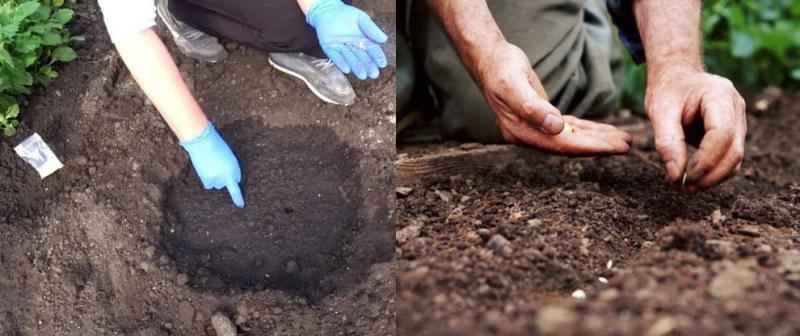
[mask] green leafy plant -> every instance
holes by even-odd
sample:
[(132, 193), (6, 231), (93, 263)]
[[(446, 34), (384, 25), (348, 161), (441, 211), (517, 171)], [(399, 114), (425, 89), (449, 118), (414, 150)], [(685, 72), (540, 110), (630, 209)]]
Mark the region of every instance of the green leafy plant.
[[(704, 60), (708, 71), (729, 78), (739, 87), (755, 90), (759, 90), (772, 85), (788, 89), (800, 89), (800, 0), (705, 0), (702, 14), (702, 33), (704, 40)], [(626, 82), (624, 86), (624, 102), (628, 107), (641, 108), (645, 87), (644, 67), (635, 65), (629, 57), (626, 61)]]
[(17, 118), (20, 112), (18, 102), (26, 95), (30, 94), (30, 89), (35, 85), (49, 83), (59, 75), (53, 66), (57, 62), (70, 62), (78, 56), (68, 44), (77, 38), (71, 36), (65, 25), (73, 19), (74, 11), (63, 7), (63, 0), (20, 1), (16, 0), (0, 0), (0, 62), (0, 128), (7, 137), (14, 134), (18, 125)]

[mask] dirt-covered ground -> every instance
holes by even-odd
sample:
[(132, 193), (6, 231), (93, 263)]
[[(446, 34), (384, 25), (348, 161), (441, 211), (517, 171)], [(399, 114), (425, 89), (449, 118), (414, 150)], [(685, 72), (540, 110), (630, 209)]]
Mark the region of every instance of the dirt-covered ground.
[[(634, 116), (616, 117), (610, 120), (635, 134), (635, 148), (629, 156), (575, 159), (533, 153), (513, 162), (493, 162), (489, 168), (464, 174), (429, 176), (407, 185), (398, 200), (396, 257), (398, 261), (398, 335), (462, 335), (473, 334), (528, 335), (532, 334), (665, 335), (800, 335), (800, 145), (800, 93), (783, 98), (779, 110), (750, 115), (746, 158), (738, 176), (715, 189), (695, 195), (684, 194), (668, 186), (646, 122)], [(435, 146), (407, 146), (397, 151), (411, 157), (445, 151), (462, 152), (464, 145), (452, 144)]]
[[(394, 68), (384, 70), (379, 80), (353, 82), (359, 99), (353, 107), (339, 107), (322, 103), (300, 81), (271, 69), (264, 54), (234, 43), (226, 43), (231, 58), (219, 64), (202, 64), (181, 56), (169, 41), (184, 76), (217, 128), (227, 135), (245, 170), (242, 186), (250, 207), (238, 218), (225, 194), (202, 192), (210, 198), (195, 201), (225, 207), (219, 214), (197, 208), (198, 217), (185, 214), (192, 208), (173, 209), (169, 197), (176, 183), (191, 183), (188, 159), (159, 115), (137, 87), (106, 36), (96, 2), (79, 2), (73, 31), (87, 38), (78, 48), (79, 60), (62, 68), (61, 77), (50, 86), (37, 91), (24, 108), (19, 135), (0, 141), (0, 335), (215, 335), (210, 318), (217, 312), (232, 320), (241, 335), (390, 335), (395, 331), (395, 264), (392, 257), (394, 193), (392, 162), (394, 155)], [(184, 253), (174, 244), (176, 232), (197, 235), (194, 229), (171, 221), (174, 213), (182, 211), (185, 219), (214, 217), (215, 222), (204, 222), (210, 243), (218, 236), (222, 242), (243, 248), (222, 250), (223, 261), (242, 271), (250, 263), (288, 274), (280, 285), (269, 281), (242, 283), (210, 264), (207, 269), (178, 261)], [(66, 165), (63, 169), (43, 180), (13, 152), (13, 147), (33, 132), (40, 133)], [(355, 1), (375, 16), (382, 27), (394, 32), (394, 1)], [(281, 239), (268, 240), (272, 231), (280, 229), (284, 219), (293, 223), (304, 220), (304, 228), (275, 235)], [(247, 247), (267, 246), (282, 253), (280, 263)], [(291, 197), (304, 197), (313, 189), (335, 201), (317, 203)], [(330, 222), (338, 219), (347, 221), (338, 227), (308, 229), (309, 221)], [(284, 282), (292, 280), (312, 282), (315, 291), (304, 291)], [(328, 164), (337, 150), (343, 152), (341, 166), (322, 167), (318, 163)], [(284, 180), (273, 171), (248, 172), (249, 167), (284, 171), (291, 176)], [(318, 256), (331, 258), (334, 268), (304, 251), (322, 251)], [(290, 170), (302, 166), (303, 150), (309, 150), (308, 169)], [(223, 214), (238, 225), (224, 228)], [(337, 204), (346, 204), (341, 212), (328, 217)], [(274, 211), (273, 201), (291, 205)], [(320, 174), (303, 179), (300, 173)], [(387, 55), (394, 56), (393, 47), (387, 47)], [(241, 226), (246, 219), (253, 230)], [(337, 177), (345, 188), (336, 188)], [(258, 227), (268, 221), (276, 226)], [(303, 249), (310, 241), (318, 245)], [(264, 141), (277, 140), (263, 147)]]

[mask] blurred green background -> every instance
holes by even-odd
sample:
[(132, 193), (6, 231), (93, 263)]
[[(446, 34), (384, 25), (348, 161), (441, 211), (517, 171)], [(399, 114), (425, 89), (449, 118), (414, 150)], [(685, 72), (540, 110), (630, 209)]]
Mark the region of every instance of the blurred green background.
[[(800, 0), (706, 0), (703, 5), (702, 20), (702, 32), (704, 39), (704, 61), (709, 72), (727, 77), (742, 90), (756, 92), (768, 86), (777, 86), (785, 90), (792, 90), (800, 88)], [(626, 52), (623, 102), (624, 106), (641, 111), (644, 97), (645, 79), (645, 69), (643, 65), (637, 66)]]

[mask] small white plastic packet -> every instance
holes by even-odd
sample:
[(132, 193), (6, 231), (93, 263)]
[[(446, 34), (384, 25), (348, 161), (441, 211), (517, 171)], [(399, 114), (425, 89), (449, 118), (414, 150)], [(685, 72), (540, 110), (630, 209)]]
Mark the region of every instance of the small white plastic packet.
[(35, 133), (14, 148), (16, 153), (29, 164), (34, 167), (41, 177), (43, 179), (54, 172), (63, 167), (62, 163), (51, 150), (38, 133)]

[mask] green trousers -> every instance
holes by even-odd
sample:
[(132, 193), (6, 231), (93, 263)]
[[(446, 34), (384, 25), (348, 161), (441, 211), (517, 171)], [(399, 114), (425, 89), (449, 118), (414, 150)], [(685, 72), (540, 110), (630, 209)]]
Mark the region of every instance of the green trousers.
[[(508, 0), (489, 0), (487, 5), (506, 39), (526, 52), (551, 101), (562, 113), (583, 117), (601, 116), (617, 107), (621, 91), (622, 68), (622, 52), (612, 33), (611, 23), (602, 0), (542, 0), (530, 1)], [(414, 0), (409, 22), (412, 50), (414, 57), (431, 87), (442, 114), (442, 135), (447, 138), (467, 139), (485, 142), (503, 142), (493, 114), (477, 85), (460, 60), (451, 41), (438, 18), (422, 1)]]

